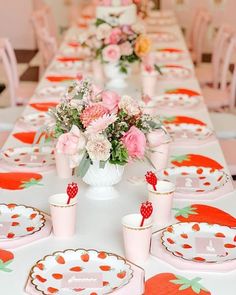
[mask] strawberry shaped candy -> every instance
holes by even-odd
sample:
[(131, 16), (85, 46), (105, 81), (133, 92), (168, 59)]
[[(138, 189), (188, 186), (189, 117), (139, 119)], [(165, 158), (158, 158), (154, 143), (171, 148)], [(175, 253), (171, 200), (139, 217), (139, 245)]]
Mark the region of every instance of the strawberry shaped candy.
[(140, 212), (143, 218), (142, 219), (140, 226), (142, 227), (146, 218), (147, 220), (151, 215), (153, 211), (153, 207), (151, 202), (147, 201), (148, 202), (142, 203), (140, 210)]
[(78, 187), (77, 183), (72, 182), (70, 185), (69, 183), (67, 187), (67, 191), (68, 199), (67, 204), (69, 204), (71, 199), (74, 198), (75, 198), (76, 194), (77, 196), (78, 191)]
[(145, 176), (146, 178), (147, 183), (148, 183), (153, 186), (153, 188), (156, 192), (157, 179), (156, 175), (152, 172), (150, 171), (148, 172), (147, 172)]

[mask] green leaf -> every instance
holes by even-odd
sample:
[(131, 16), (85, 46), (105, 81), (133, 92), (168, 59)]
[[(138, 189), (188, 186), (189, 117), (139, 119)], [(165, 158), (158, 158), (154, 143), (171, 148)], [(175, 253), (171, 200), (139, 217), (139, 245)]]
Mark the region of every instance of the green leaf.
[(157, 72), (161, 75), (163, 75), (163, 74), (160, 67), (155, 64), (154, 67)]
[(91, 164), (91, 161), (87, 153), (86, 152), (82, 159), (79, 165), (77, 172), (79, 177), (83, 178), (86, 174)]
[(98, 18), (97, 17), (95, 24), (96, 27), (101, 26), (99, 25), (103, 24), (107, 22), (102, 19)]
[(190, 288), (190, 284), (185, 284), (179, 287), (179, 289), (180, 291), (185, 290), (189, 288)]
[(106, 161), (100, 161), (99, 164), (99, 168), (104, 169), (106, 164)]
[(28, 181), (22, 181), (22, 184), (19, 186), (22, 188), (30, 188), (32, 186), (37, 185), (41, 186), (44, 184), (38, 183), (42, 180), (37, 180), (33, 178), (32, 178)]

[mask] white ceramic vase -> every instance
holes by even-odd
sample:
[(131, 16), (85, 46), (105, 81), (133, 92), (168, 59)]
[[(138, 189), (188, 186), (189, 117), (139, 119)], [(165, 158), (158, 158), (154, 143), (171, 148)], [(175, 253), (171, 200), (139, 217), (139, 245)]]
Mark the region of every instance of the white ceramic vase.
[(104, 168), (100, 168), (99, 166), (99, 162), (94, 162), (90, 167), (85, 176), (83, 177), (83, 181), (90, 186), (87, 190), (86, 194), (88, 198), (99, 200), (104, 200), (116, 198), (119, 195), (113, 186), (121, 181), (124, 170), (124, 166), (107, 163), (106, 164)]
[(106, 85), (109, 88), (124, 88), (128, 86), (127, 82), (126, 80), (130, 72), (130, 69), (128, 69), (128, 73), (122, 73), (120, 70), (119, 64), (117, 63), (106, 63), (108, 64), (104, 64), (104, 73), (108, 81)]

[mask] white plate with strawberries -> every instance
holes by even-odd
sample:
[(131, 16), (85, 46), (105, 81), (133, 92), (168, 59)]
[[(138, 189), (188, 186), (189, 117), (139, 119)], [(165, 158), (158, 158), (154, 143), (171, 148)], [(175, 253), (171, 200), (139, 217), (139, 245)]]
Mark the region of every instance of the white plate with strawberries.
[(7, 163), (12, 165), (24, 167), (49, 167), (54, 165), (55, 161), (54, 148), (46, 146), (45, 146), (41, 148), (37, 146), (33, 147), (21, 147), (9, 148), (6, 150), (2, 151), (1, 156)]
[(191, 222), (185, 222), (172, 225), (163, 231), (162, 238), (162, 242), (167, 251), (180, 258), (190, 261), (202, 263), (220, 263), (236, 259), (236, 230), (232, 228), (225, 226), (214, 224)]
[(9, 204), (0, 204), (0, 240), (5, 239), (13, 239), (22, 237), (30, 235), (39, 231), (44, 227), (45, 223), (45, 218), (43, 214), (35, 208), (29, 207), (23, 205)]
[(130, 264), (124, 259), (114, 254), (93, 250), (77, 249), (75, 250), (66, 250), (62, 252), (57, 252), (51, 255), (46, 256), (35, 264), (32, 269), (30, 275), (31, 282), (35, 287), (39, 291), (43, 294), (73, 295), (108, 294), (124, 286), (129, 283), (133, 276), (133, 271)]

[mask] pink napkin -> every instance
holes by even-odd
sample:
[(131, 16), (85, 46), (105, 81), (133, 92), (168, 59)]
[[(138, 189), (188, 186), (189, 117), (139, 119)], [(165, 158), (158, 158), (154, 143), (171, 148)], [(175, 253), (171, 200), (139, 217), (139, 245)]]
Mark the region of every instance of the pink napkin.
[[(129, 283), (123, 287), (113, 292), (112, 293), (112, 294), (117, 295), (122, 295), (126, 294), (133, 295), (140, 295), (144, 294), (145, 273), (143, 269), (131, 263), (133, 271), (134, 271), (133, 276), (133, 277)], [(43, 294), (40, 291), (36, 290), (34, 286), (31, 284), (30, 277), (29, 277), (26, 284), (25, 288), (25, 292), (30, 295), (39, 295)]]

